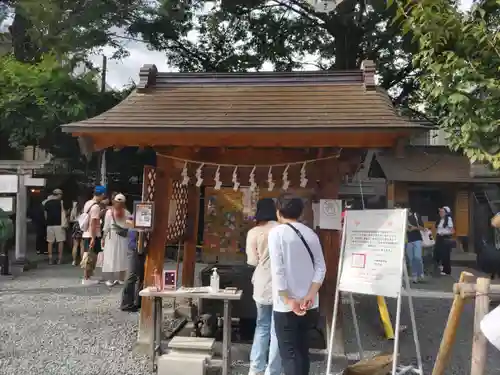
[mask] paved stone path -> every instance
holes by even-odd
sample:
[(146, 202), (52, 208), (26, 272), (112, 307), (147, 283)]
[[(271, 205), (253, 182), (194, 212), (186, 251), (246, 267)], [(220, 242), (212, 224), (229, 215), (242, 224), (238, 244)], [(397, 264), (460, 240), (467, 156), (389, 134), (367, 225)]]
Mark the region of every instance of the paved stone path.
[[(147, 358), (132, 354), (132, 347), (137, 335), (137, 314), (123, 313), (118, 308), (120, 288), (109, 288), (103, 285), (84, 287), (79, 284), (80, 270), (67, 265), (51, 266), (40, 264), (38, 269), (30, 271), (13, 279), (0, 277), (0, 375), (129, 375), (149, 374), (150, 368)], [(426, 374), (430, 374), (451, 303), (442, 286), (448, 290), (454, 279), (446, 280), (433, 280), (419, 288), (432, 291), (433, 295), (443, 293), (443, 298), (418, 298), (415, 302), (417, 321)], [(382, 333), (374, 298), (356, 296), (358, 314), (362, 315), (360, 323), (365, 351), (391, 351), (391, 343), (380, 338)], [(470, 356), (472, 341), (473, 304), (466, 307), (452, 359), (453, 364), (447, 375), (466, 375), (470, 370)], [(235, 350), (233, 375), (245, 375), (248, 371), (248, 345), (234, 345)], [(413, 339), (409, 330), (401, 335), (401, 356), (404, 364), (415, 361)], [(486, 375), (500, 374), (500, 355), (494, 348), (490, 348)], [(348, 306), (344, 305), (346, 336), (349, 341), (347, 349), (351, 354), (357, 350), (353, 342), (352, 322)], [(324, 356), (314, 355), (311, 373), (321, 375), (325, 370)], [(410, 327), (406, 298), (401, 323)], [(391, 314), (395, 312), (395, 301), (388, 301)], [(461, 269), (456, 268), (453, 275), (457, 278)], [(425, 297), (425, 290), (418, 293)]]

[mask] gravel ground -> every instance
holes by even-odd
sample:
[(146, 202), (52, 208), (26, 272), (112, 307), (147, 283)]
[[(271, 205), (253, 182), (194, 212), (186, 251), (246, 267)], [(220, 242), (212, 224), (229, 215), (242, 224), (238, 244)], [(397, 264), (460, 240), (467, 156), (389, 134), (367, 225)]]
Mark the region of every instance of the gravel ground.
[(84, 287), (79, 284), (80, 270), (66, 265), (61, 266), (42, 266), (38, 269), (30, 271), (12, 280), (0, 278), (0, 375), (64, 375), (68, 374), (95, 375), (101, 374), (118, 375), (129, 375), (146, 374), (149, 368), (147, 358), (132, 356), (131, 349), (137, 334), (137, 314), (121, 312), (118, 308), (120, 289), (103, 286)]
[[(132, 354), (131, 350), (137, 334), (137, 314), (123, 313), (118, 308), (120, 289), (103, 286), (84, 287), (79, 284), (80, 271), (67, 265), (50, 267), (40, 264), (39, 269), (30, 271), (14, 279), (0, 278), (0, 375), (64, 375), (68, 374), (95, 375), (133, 375), (150, 373), (150, 364), (146, 358)], [(452, 300), (420, 298), (414, 302), (426, 375), (430, 374)], [(390, 351), (392, 343), (381, 339), (381, 333), (375, 298), (356, 296), (358, 314), (363, 316), (360, 325), (365, 351)], [(452, 366), (446, 375), (464, 375), (470, 372), (470, 357), (472, 338), (473, 304), (467, 306), (458, 334), (452, 358)], [(233, 357), (234, 361), (233, 375), (246, 375), (248, 371), (248, 355), (249, 345), (235, 344)], [(402, 334), (400, 343), (402, 362), (406, 364), (413, 362), (415, 357), (413, 339), (410, 331)], [(490, 346), (486, 375), (500, 374), (500, 355)], [(351, 354), (356, 351), (353, 339), (352, 321), (348, 308), (345, 304), (345, 334), (348, 341), (347, 349)], [(325, 361), (323, 355), (313, 355), (311, 374), (325, 374)], [(403, 307), (402, 324), (411, 326), (405, 298)], [(442, 290), (441, 284), (433, 281), (425, 285), (424, 289), (437, 291)], [(390, 312), (394, 315), (395, 301), (388, 301)], [(445, 289), (449, 288), (451, 282), (445, 282)], [(455, 276), (459, 275), (460, 269), (455, 269)]]

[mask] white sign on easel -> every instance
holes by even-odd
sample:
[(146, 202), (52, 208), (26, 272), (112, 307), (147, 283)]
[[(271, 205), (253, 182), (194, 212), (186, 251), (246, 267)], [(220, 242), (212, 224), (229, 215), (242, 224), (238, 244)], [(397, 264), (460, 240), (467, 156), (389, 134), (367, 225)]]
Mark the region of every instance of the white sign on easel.
[(334, 199), (321, 199), (317, 208), (319, 210), (318, 214), (318, 218), (319, 224), (320, 229), (337, 230), (342, 230), (342, 201)]
[[(327, 369), (327, 375), (330, 375), (332, 356), (332, 349), (339, 304), (340, 292), (352, 293), (397, 298), (397, 304), (392, 375), (400, 375), (411, 372), (422, 375), (423, 371), (422, 362), (408, 274), (404, 262), (406, 233), (407, 227), (407, 210), (401, 209), (388, 209), (384, 210), (348, 210), (344, 219), (344, 224), (335, 301), (329, 347)], [(403, 279), (404, 277), (408, 299), (417, 359), (418, 370), (412, 366), (398, 367), (398, 362), (400, 323), (402, 299)], [(357, 342), (361, 359), (363, 352), (357, 319), (351, 297), (351, 302)]]

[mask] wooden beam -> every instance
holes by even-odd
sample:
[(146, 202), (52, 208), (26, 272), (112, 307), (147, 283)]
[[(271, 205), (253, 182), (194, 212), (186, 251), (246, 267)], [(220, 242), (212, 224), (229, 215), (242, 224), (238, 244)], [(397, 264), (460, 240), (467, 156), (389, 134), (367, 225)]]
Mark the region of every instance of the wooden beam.
[[(456, 283), (453, 287), (453, 293), (458, 294), (463, 298), (475, 298), (478, 288), (477, 284), (465, 283)], [(500, 285), (494, 284), (489, 287), (489, 296), (496, 297), (500, 296)]]
[(367, 148), (393, 147), (399, 138), (409, 137), (413, 133), (411, 129), (407, 130), (394, 129), (382, 130), (339, 130), (311, 131), (285, 129), (279, 132), (262, 130), (256, 131), (190, 131), (186, 132), (172, 131), (166, 131), (154, 132), (145, 130), (141, 132), (124, 129), (119, 131), (114, 131), (111, 138), (108, 132), (97, 132), (90, 130), (84, 133), (73, 133), (74, 136), (86, 135), (91, 136), (97, 150), (120, 145), (161, 147), (159, 146), (214, 147), (306, 147), (311, 148), (322, 147)]
[[(156, 278), (162, 279), (166, 239), (168, 227), (168, 219), (169, 205), (173, 188), (171, 179), (172, 163), (171, 159), (159, 157), (157, 157), (155, 188), (156, 193), (154, 199), (156, 212), (154, 216), (154, 228), (150, 239), (146, 261), (145, 270), (144, 287), (153, 286)], [(141, 343), (152, 343), (153, 335), (152, 306), (152, 299), (144, 297), (141, 306), (138, 341)]]
[(186, 238), (184, 244), (184, 250), (182, 268), (182, 286), (186, 287), (190, 287), (194, 286), (195, 274), (196, 254), (198, 235), (198, 229), (200, 210), (200, 189), (193, 185), (190, 185), (188, 191), (188, 200)]
[[(332, 317), (334, 304), (338, 267), (340, 256), (340, 232), (336, 230), (329, 230), (319, 229), (319, 235), (324, 254), (327, 272), (322, 288), (320, 290), (320, 308), (321, 316), (326, 319), (326, 339), (330, 337)], [(320, 183), (317, 199), (337, 199), (341, 180), (338, 171), (339, 166), (336, 160), (323, 163), (323, 174), (337, 177), (328, 180), (324, 179)], [(336, 354), (345, 355), (345, 345), (340, 312), (337, 320), (336, 335), (333, 349)]]
[[(466, 300), (459, 295), (455, 295), (443, 335), (432, 373), (432, 375), (444, 375), (446, 369), (449, 363), (453, 346), (456, 340), (456, 336), (460, 323), (460, 319), (466, 303)], [(459, 281), (461, 283), (471, 283), (474, 279), (474, 275), (468, 272), (462, 272)]]
[[(200, 149), (197, 154), (193, 154), (191, 147), (176, 147), (168, 151), (162, 152), (163, 148), (159, 146), (157, 149), (160, 153), (174, 157), (179, 158), (193, 159), (201, 162), (222, 164), (255, 165), (266, 165), (270, 164), (298, 162), (317, 158), (317, 154), (314, 149), (298, 148), (266, 148), (262, 147), (242, 148), (225, 148), (207, 147)], [(331, 147), (324, 153), (323, 157), (333, 156), (337, 155), (342, 156), (343, 151), (336, 147)]]

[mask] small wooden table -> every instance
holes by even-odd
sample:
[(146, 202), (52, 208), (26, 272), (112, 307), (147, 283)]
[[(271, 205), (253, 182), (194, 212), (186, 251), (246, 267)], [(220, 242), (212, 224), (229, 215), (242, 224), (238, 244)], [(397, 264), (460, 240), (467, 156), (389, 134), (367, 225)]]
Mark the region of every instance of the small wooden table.
[(234, 292), (229, 293), (222, 290), (218, 292), (196, 292), (190, 291), (191, 288), (172, 290), (157, 291), (147, 288), (139, 292), (140, 296), (153, 298), (153, 331), (152, 356), (153, 366), (155, 366), (156, 356), (162, 355), (161, 351), (162, 309), (162, 298), (181, 298), (204, 299), (222, 300), (224, 304), (223, 319), (224, 323), (223, 328), (222, 355), (222, 375), (228, 375), (231, 364), (231, 301), (240, 300), (242, 296), (242, 291), (238, 290)]

